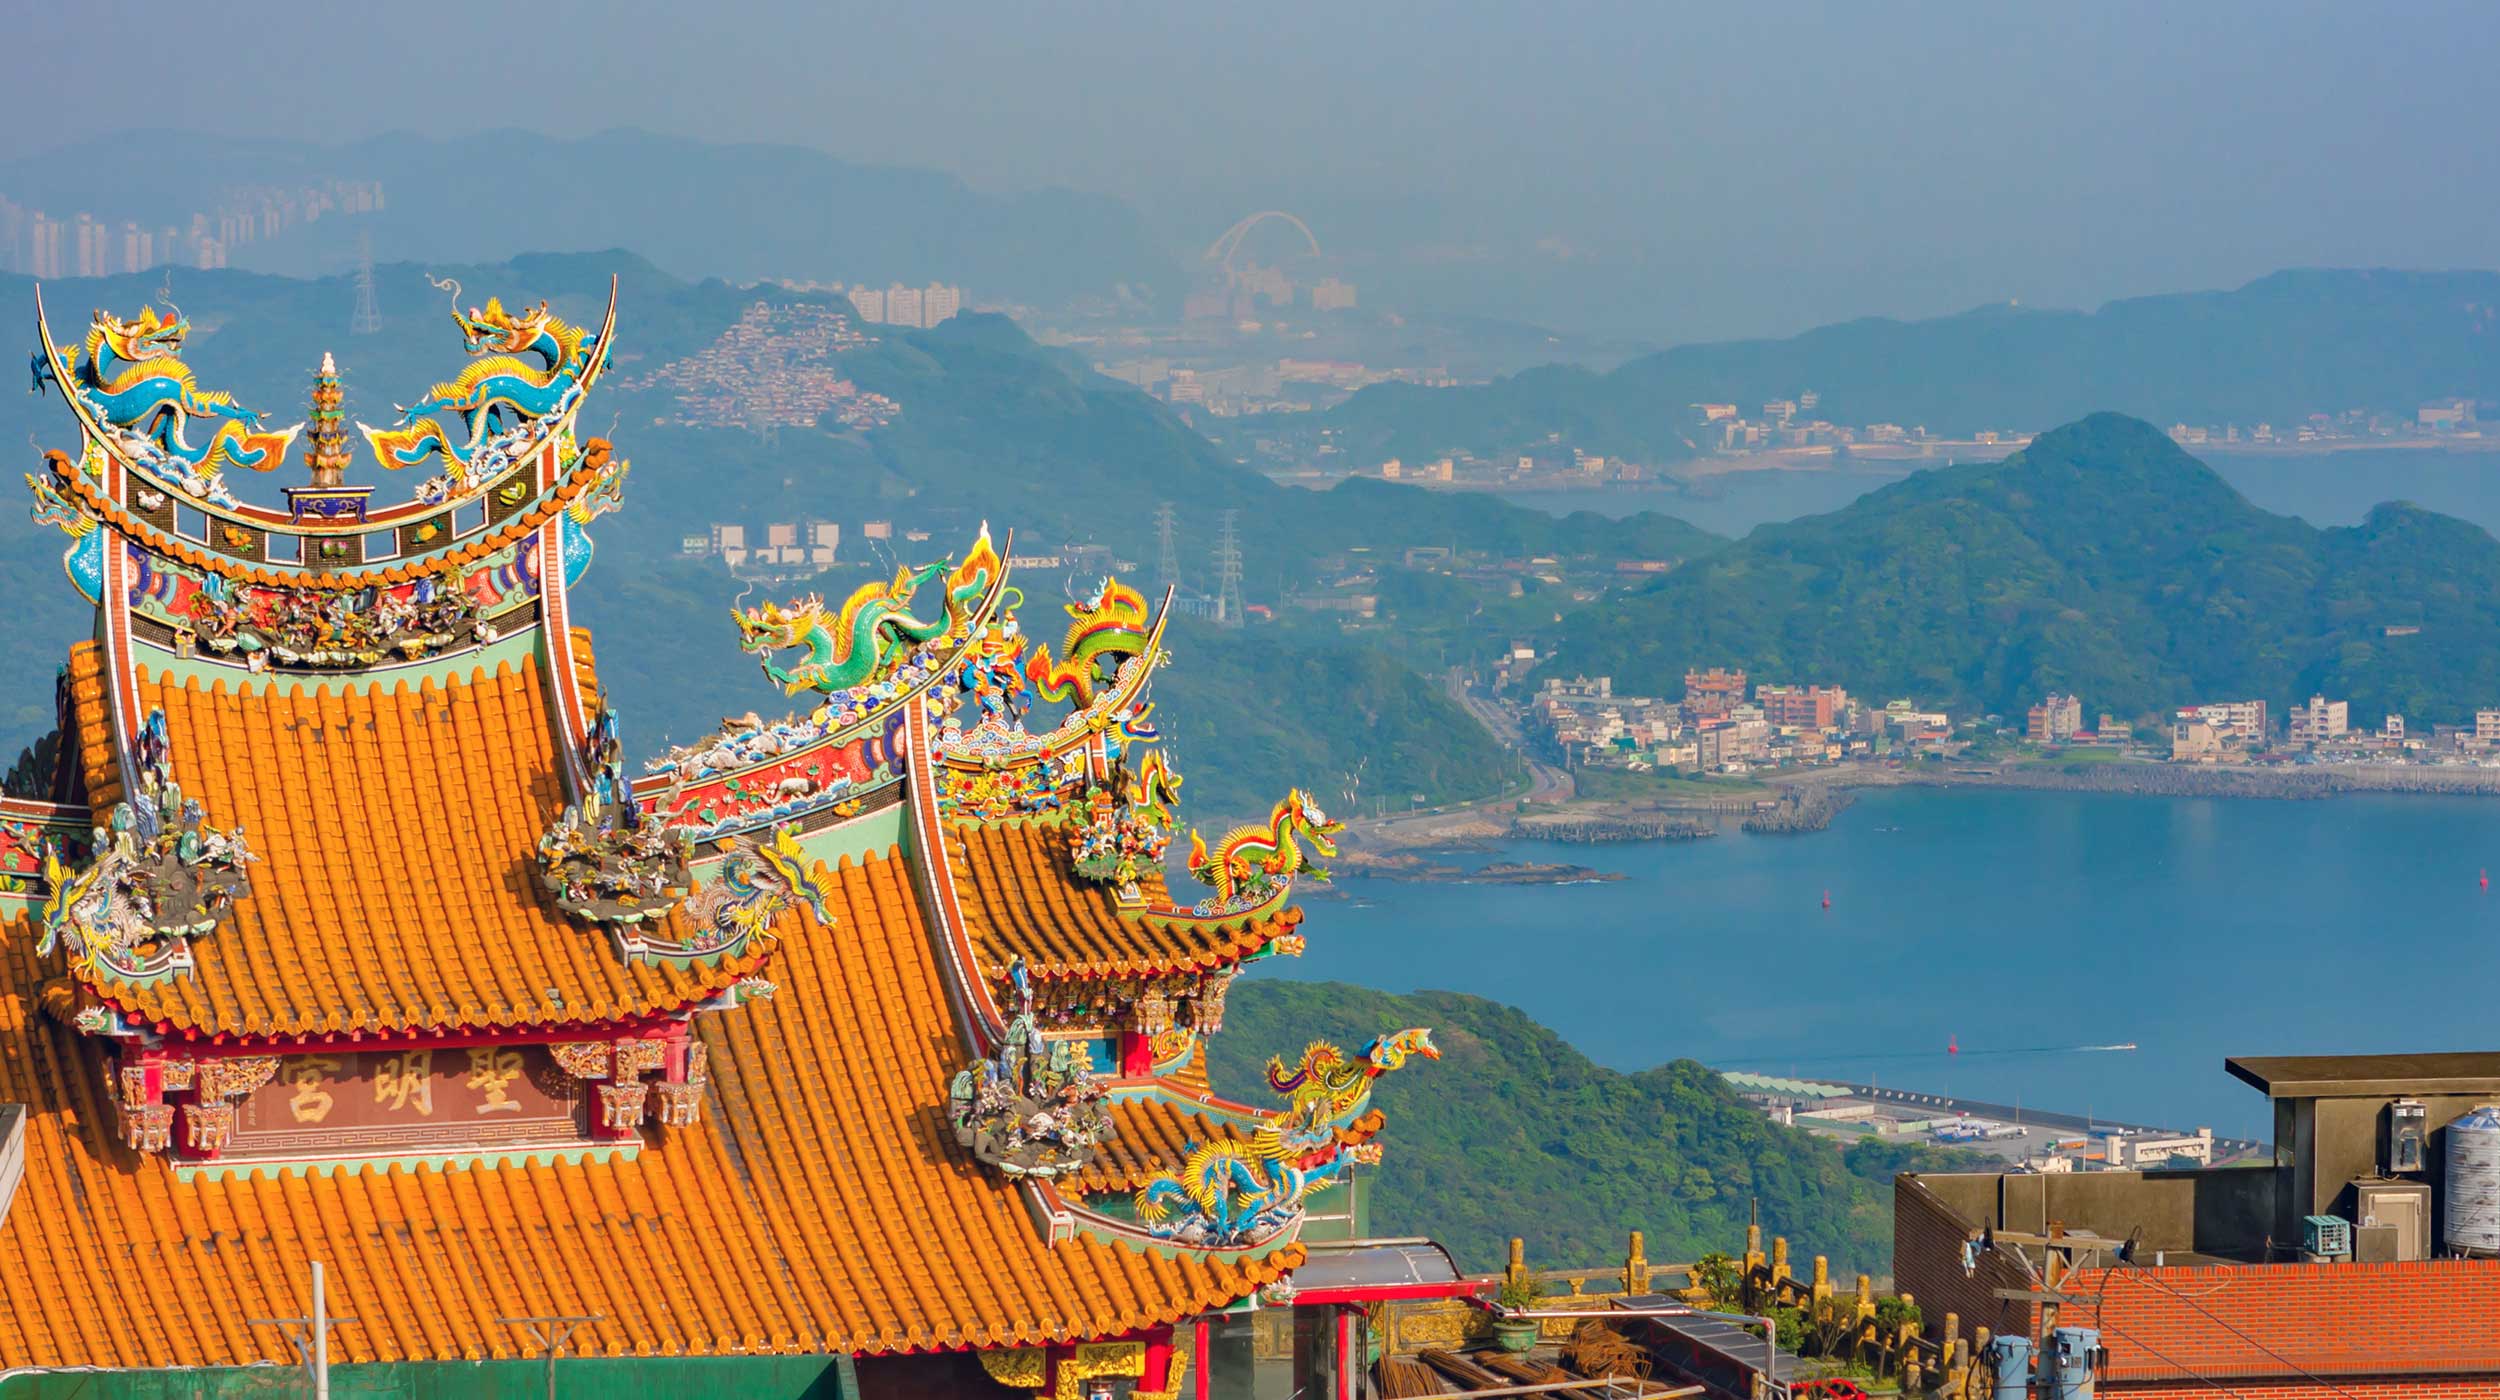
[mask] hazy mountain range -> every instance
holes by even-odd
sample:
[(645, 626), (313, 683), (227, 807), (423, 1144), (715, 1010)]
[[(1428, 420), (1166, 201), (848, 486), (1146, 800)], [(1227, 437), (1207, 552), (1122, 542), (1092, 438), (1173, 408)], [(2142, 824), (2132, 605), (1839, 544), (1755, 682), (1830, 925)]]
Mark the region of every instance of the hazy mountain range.
[(1694, 454), (1692, 403), (1728, 402), (1755, 418), (1764, 402), (1818, 392), (1817, 416), (1848, 426), (1891, 423), (1956, 437), (1984, 428), (2032, 432), (2097, 411), (2116, 410), (2159, 423), (2295, 425), (2309, 414), (2359, 408), (2410, 415), (2424, 400), (2448, 396), (2500, 398), (2500, 273), (2306, 270), (2281, 272), (2234, 290), (2134, 298), (2086, 312), (1996, 306), (1930, 320), (1867, 319), (1819, 328), (1790, 338), (1687, 345), (1631, 360), (1607, 374), (1554, 365), (1474, 386), (1438, 390), (1390, 383), (1365, 389), (1330, 416), (1352, 446), (1376, 456), (1429, 457), (1460, 450), (1494, 458), (1558, 440), (1594, 453), (1662, 463)]
[[(1171, 298), (1182, 274), (1128, 206), (1111, 197), (1054, 189), (1005, 196), (979, 192), (943, 172), (851, 163), (802, 146), (709, 143), (620, 128), (572, 141), (511, 129), (452, 139), (392, 135), (336, 146), (232, 139), (179, 131), (132, 132), (0, 164), (0, 195), (64, 218), (84, 209), (104, 219), (187, 229), (194, 211), (213, 211), (242, 187), (294, 188), (333, 179), (383, 182), (383, 211), (298, 224), (273, 239), (231, 247), (232, 266), (294, 273), (339, 271), (351, 265), (359, 233), (370, 234), (379, 261), (490, 263), (532, 251), (570, 252), (629, 247), (681, 277), (962, 284), (978, 296), (1047, 304), (1128, 287), (1144, 301)], [(134, 151), (147, 151), (144, 178), (133, 179)]]

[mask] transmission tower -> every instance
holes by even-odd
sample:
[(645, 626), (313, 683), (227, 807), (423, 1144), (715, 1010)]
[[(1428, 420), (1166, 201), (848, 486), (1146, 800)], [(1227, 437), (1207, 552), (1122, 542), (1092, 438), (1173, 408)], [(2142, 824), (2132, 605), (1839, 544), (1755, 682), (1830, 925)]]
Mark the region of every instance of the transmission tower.
[(1241, 586), (1243, 567), (1236, 527), (1238, 510), (1228, 509), (1222, 512), (1214, 560), (1218, 580), (1214, 618), (1222, 625), (1238, 627), (1246, 622)]
[(1176, 536), (1176, 519), (1173, 507), (1169, 502), (1159, 504), (1155, 517), (1160, 552), (1158, 568), (1158, 589), (1177, 591), (1180, 581)]
[(360, 336), (380, 333), (383, 325), (375, 289), (374, 267), (370, 232), (359, 234), (358, 251), (358, 268), (356, 277), (357, 301), (350, 325), (350, 334)]

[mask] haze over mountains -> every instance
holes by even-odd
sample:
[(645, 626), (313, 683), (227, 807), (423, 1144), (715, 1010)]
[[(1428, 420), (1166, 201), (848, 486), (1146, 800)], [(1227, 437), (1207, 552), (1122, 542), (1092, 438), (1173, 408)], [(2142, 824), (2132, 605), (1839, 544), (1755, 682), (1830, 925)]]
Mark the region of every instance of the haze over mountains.
[[(1141, 302), (1177, 297), (1180, 270), (1124, 203), (1109, 197), (1058, 189), (990, 195), (938, 171), (853, 163), (799, 145), (701, 142), (622, 128), (572, 140), (505, 128), (450, 140), (395, 134), (339, 145), (239, 140), (181, 131), (130, 132), (0, 164), (0, 193), (59, 216), (86, 209), (118, 226), (122, 219), (181, 226), (240, 186), (291, 187), (333, 178), (383, 182), (386, 205), (379, 213), (320, 219), (232, 249), (234, 266), (301, 275), (350, 267), (359, 233), (370, 233), (380, 261), (491, 263), (535, 251), (576, 252), (628, 247), (678, 276), (919, 284), (938, 279), (1011, 300), (1048, 303), (1130, 289)], [(134, 150), (149, 151), (147, 180), (131, 180)]]
[(2409, 415), (2424, 400), (2445, 396), (2500, 397), (2500, 273), (2481, 271), (2300, 270), (2277, 273), (2235, 290), (2134, 298), (2084, 312), (1997, 306), (1930, 320), (1869, 319), (1827, 326), (1789, 338), (1687, 345), (1635, 359), (1604, 375), (1569, 366), (1549, 366), (1481, 385), (1439, 390), (1389, 383), (1366, 388), (1331, 416), (1358, 454), (1415, 458), (1463, 451), (1490, 458), (1547, 443), (1549, 434), (1592, 453), (1662, 463), (1694, 455), (1692, 403), (1733, 402), (1750, 415), (1765, 401), (1819, 392), (1818, 415), (1841, 425), (1891, 423), (1958, 437), (1983, 428), (2030, 432), (2109, 408), (2157, 422), (2295, 425), (2311, 413), (2360, 408)]

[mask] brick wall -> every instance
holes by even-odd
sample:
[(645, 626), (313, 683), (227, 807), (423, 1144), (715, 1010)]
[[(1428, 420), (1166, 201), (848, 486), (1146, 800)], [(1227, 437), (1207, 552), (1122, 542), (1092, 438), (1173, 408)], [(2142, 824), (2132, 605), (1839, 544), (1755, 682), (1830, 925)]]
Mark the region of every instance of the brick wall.
[[(2090, 1326), (2096, 1312), (2109, 1356), (2109, 1381), (2221, 1379), (2242, 1390), (2237, 1378), (2299, 1378), (2295, 1367), (2330, 1378), (2455, 1377), (2477, 1389), (2441, 1393), (2500, 1395), (2500, 1260), (2447, 1260), (2403, 1263), (2089, 1269), (2076, 1272), (2067, 1289), (2099, 1305), (2066, 1309), (2063, 1321)], [(2406, 1394), (2427, 1394), (2405, 1380)]]
[(1975, 1273), (1964, 1273), (1963, 1244), (1975, 1227), (1909, 1173), (1895, 1178), (1895, 1242), (1893, 1270), (1896, 1290), (1913, 1294), (1920, 1308), (1926, 1333), (1940, 1339), (1946, 1313), (1958, 1314), (1962, 1336), (1969, 1340), (1981, 1326), (1996, 1334), (2033, 1332), (2036, 1316), (2031, 1305), (1995, 1298), (1992, 1291), (1999, 1288), (2027, 1289), (2034, 1285), (2019, 1263), (2001, 1250), (1981, 1257)]

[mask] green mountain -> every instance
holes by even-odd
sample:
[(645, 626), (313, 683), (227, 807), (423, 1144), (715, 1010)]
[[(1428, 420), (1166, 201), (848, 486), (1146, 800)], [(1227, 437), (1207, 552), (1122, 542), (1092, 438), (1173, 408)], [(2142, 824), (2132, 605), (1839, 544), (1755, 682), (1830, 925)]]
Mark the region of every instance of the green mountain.
[(1891, 1248), (1891, 1177), (1895, 1171), (1953, 1169), (1966, 1155), (1915, 1145), (1868, 1142), (1844, 1152), (1827, 1142), (1769, 1121), (1702, 1065), (1686, 1059), (1631, 1075), (1600, 1067), (1518, 1009), (1450, 991), (1396, 995), (1342, 983), (1305, 983), (1257, 975), (1238, 984), (1229, 997), (1225, 1032), (1210, 1041), (1210, 1074), (1218, 1091), (1252, 1104), (1273, 1101), (1261, 1078), (1267, 1055), (1293, 1059), (1311, 1038), (1327, 1039), (1351, 1050), (1387, 1030), (1430, 1027), (1443, 1058), (1417, 1061), (1379, 1081), (1374, 1102), (1389, 1118), (1372, 1197), (1374, 1233), (1438, 1238), (1472, 1271), (1499, 1268), (1512, 1236), (1524, 1238), (1532, 1266), (1591, 1268), (1622, 1257), (1629, 1230), (1641, 1230), (1652, 1261), (1688, 1262), (1709, 1251), (1741, 1252), (1750, 1207), (1758, 1207), (1767, 1231), (1789, 1236), (1800, 1260), (1825, 1253), (1837, 1272), (1888, 1273)]
[[(738, 649), (725, 611), (747, 586), (679, 546), (714, 523), (825, 518), (843, 526), (845, 564), (822, 578), (775, 588), (837, 597), (894, 564), (893, 549), (917, 555), (958, 549), (983, 521), (1016, 533), (1019, 553), (1049, 553), (1072, 543), (1107, 545), (1133, 580), (1151, 576), (1155, 504), (1176, 502), (1186, 578), (1203, 588), (1219, 510), (1237, 510), (1249, 600), (1269, 603), (1351, 549), (1433, 544), (1514, 554), (1581, 548), (1681, 559), (1722, 542), (1666, 516), (1561, 521), (1484, 498), (1445, 497), (1379, 482), (1348, 483), (1324, 494), (1282, 487), (1232, 461), (1152, 398), (1031, 341), (1004, 317), (964, 316), (927, 332), (895, 331), (837, 361), (843, 375), (904, 405), (891, 425), (863, 434), (826, 426), (753, 431), (681, 426), (672, 396), (626, 388), (639, 376), (705, 350), (757, 302), (756, 290), (672, 278), (630, 253), (532, 255), (503, 264), (429, 269), (461, 280), (464, 302), (548, 298), (569, 318), (595, 317), (613, 273), (623, 280), (617, 367), (582, 426), (613, 438), (634, 464), (623, 510), (599, 522), (596, 559), (578, 614), (601, 633), (604, 670), (637, 747), (691, 738), (727, 715), (786, 703)], [(1502, 784), (1501, 757), (1472, 722), (1400, 662), (1293, 629), (1197, 634), (1176, 637), (1187, 659), (1170, 673), (1168, 722), (1186, 729), (1194, 813), (1207, 820), (1261, 812), (1292, 782), (1332, 795), (1370, 754), (1362, 789), (1443, 801), (1493, 792)], [(312, 362), (332, 348), (345, 364), (349, 416), (372, 422), (464, 362), (427, 269), (401, 263), (377, 269), (388, 333), (352, 339), (343, 332), (355, 295), (348, 279), (292, 280), (233, 271), (175, 273), (173, 293), (195, 326), (189, 358), (202, 381), (284, 421), (300, 415)], [(59, 536), (21, 526), (0, 531), (0, 578), (20, 601), (0, 623), (0, 639), (25, 656), (58, 657), (88, 626), (88, 612), (59, 577)], [(97, 305), (129, 314), (159, 293), (161, 275), (57, 282), (46, 290), (56, 336), (75, 338)], [(0, 436), (64, 446), (72, 424), (56, 397), (0, 394)], [(53, 696), (38, 675), (0, 697), (0, 758), (50, 727)], [(1063, 577), (1027, 572), (1027, 628), (1053, 638)], [(33, 283), (0, 276), (0, 323), (32, 322)], [(857, 527), (872, 518), (932, 532), (927, 543), (868, 544)], [(232, 483), (245, 498), (273, 501), (292, 467)], [(774, 303), (831, 303), (830, 295), (773, 292)], [(386, 497), (414, 484), (384, 480)]]
[(1757, 677), (1843, 683), (1856, 693), (2015, 713), (2050, 689), (2080, 694), (2088, 709), (2142, 717), (2188, 701), (2255, 696), (2281, 704), (2317, 691), (2351, 699), (2356, 716), (2398, 711), (2419, 722), (2460, 720), (2500, 696), (2500, 543), (2477, 527), (2404, 504), (2380, 506), (2360, 526), (2323, 529), (2258, 509), (2149, 423), (2102, 413), (2044, 434), (2007, 460), (1922, 472), (1827, 515), (1766, 527), (1639, 590), (1568, 616), (1556, 631), (1548, 673), (1607, 673), (1627, 692), (1677, 694), (1687, 666), (1741, 665)]
[(2127, 299), (2087, 313), (1998, 306), (1926, 321), (1869, 319), (1828, 326), (1785, 339), (1689, 345), (1635, 359), (1604, 375), (1556, 365), (1478, 386), (1436, 390), (1387, 383), (1364, 390), (1331, 415), (1350, 447), (1381, 456), (1428, 457), (1461, 450), (1493, 458), (1559, 440), (1592, 452), (1662, 463), (1691, 455), (1689, 403), (1734, 402), (1752, 417), (1761, 403), (1816, 390), (1819, 416), (1840, 424), (1897, 423), (1955, 436), (1983, 428), (2029, 430), (2111, 407), (2157, 422), (2287, 424), (2356, 407), (2408, 415), (2423, 401), (2441, 396), (2500, 397), (2500, 273), (2301, 269), (2278, 273), (2234, 290)]

